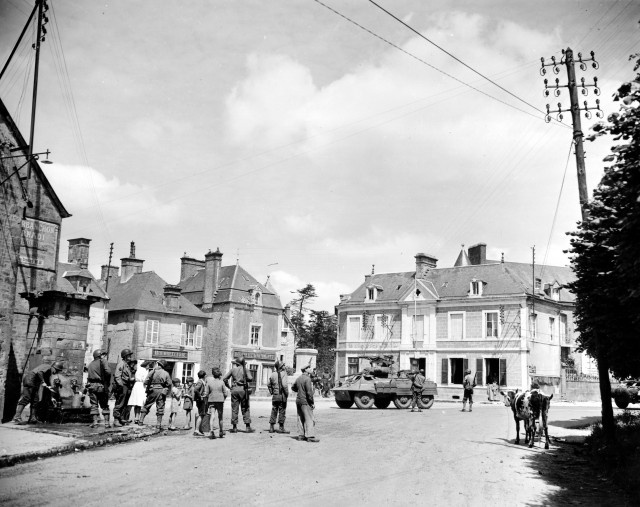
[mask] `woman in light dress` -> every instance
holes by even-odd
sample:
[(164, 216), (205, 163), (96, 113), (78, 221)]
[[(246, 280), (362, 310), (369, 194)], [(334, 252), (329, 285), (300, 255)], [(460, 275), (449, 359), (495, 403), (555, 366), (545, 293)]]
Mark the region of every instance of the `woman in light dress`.
[(140, 415), (141, 409), (145, 402), (146, 398), (146, 392), (144, 382), (148, 375), (148, 367), (150, 367), (154, 364), (145, 360), (137, 369), (135, 375), (135, 381), (128, 404), (134, 408), (135, 423), (137, 424), (140, 419)]

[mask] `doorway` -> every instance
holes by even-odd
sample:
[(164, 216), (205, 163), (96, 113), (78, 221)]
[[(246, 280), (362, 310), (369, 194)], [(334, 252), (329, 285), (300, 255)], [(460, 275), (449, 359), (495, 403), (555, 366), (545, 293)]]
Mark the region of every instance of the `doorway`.
[(425, 371), (426, 373), (426, 358), (411, 358), (411, 371), (413, 372), (417, 372), (421, 369)]
[(485, 359), (486, 373), (485, 378), (485, 382), (488, 384), (495, 382), (502, 387), (507, 385), (507, 371), (506, 359), (491, 358), (489, 359)]

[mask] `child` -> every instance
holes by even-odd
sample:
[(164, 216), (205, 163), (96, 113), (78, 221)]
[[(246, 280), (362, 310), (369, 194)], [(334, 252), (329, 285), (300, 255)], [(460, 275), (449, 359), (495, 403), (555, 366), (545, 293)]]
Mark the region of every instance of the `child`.
[(228, 390), (221, 379), (222, 373), (218, 367), (213, 367), (212, 372), (213, 378), (210, 377), (206, 379), (204, 397), (207, 401), (210, 426), (210, 430), (209, 439), (216, 439), (214, 431), (216, 420), (218, 421), (219, 433), (220, 438), (224, 438), (223, 423), (223, 409), (224, 401), (228, 394)]
[(203, 422), (206, 412), (207, 403), (204, 398), (206, 373), (203, 369), (198, 372), (198, 380), (194, 386), (194, 401), (197, 408), (197, 412), (195, 418), (195, 426), (193, 436), (205, 436), (202, 430)]
[(183, 429), (187, 429), (187, 430), (191, 428), (191, 412), (193, 407), (194, 389), (194, 378), (190, 376), (186, 378), (186, 386), (183, 392), (183, 408), (186, 414), (186, 423)]
[(178, 407), (179, 407), (181, 403), (182, 394), (181, 381), (177, 377), (172, 380), (173, 384), (170, 395), (171, 397), (171, 408), (169, 421), (168, 428), (170, 430), (176, 430), (175, 423), (177, 416)]

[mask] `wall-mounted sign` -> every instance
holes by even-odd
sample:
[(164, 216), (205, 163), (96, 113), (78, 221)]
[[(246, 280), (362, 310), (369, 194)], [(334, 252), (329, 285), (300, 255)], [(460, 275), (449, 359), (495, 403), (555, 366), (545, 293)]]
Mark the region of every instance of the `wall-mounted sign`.
[(173, 350), (167, 349), (157, 349), (153, 348), (152, 351), (152, 358), (157, 359), (185, 360), (189, 359), (188, 358), (188, 351)]
[(245, 351), (235, 350), (232, 357), (236, 358), (242, 356), (246, 359), (252, 359), (268, 361), (275, 361), (276, 357), (275, 353), (257, 352), (249, 351)]
[(55, 270), (56, 266), (56, 257), (59, 233), (59, 225), (39, 220), (28, 218), (22, 219), (22, 228), (20, 252), (19, 263), (24, 266), (28, 266), (51, 270)]

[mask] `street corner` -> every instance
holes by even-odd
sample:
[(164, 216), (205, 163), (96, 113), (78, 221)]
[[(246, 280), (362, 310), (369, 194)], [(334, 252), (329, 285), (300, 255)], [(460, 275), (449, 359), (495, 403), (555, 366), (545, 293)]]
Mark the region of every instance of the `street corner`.
[(0, 468), (38, 459), (87, 450), (97, 447), (107, 446), (151, 437), (162, 432), (155, 426), (142, 426), (134, 425), (115, 428), (102, 426), (94, 428), (86, 424), (33, 424), (18, 425), (10, 423), (0, 426)]

